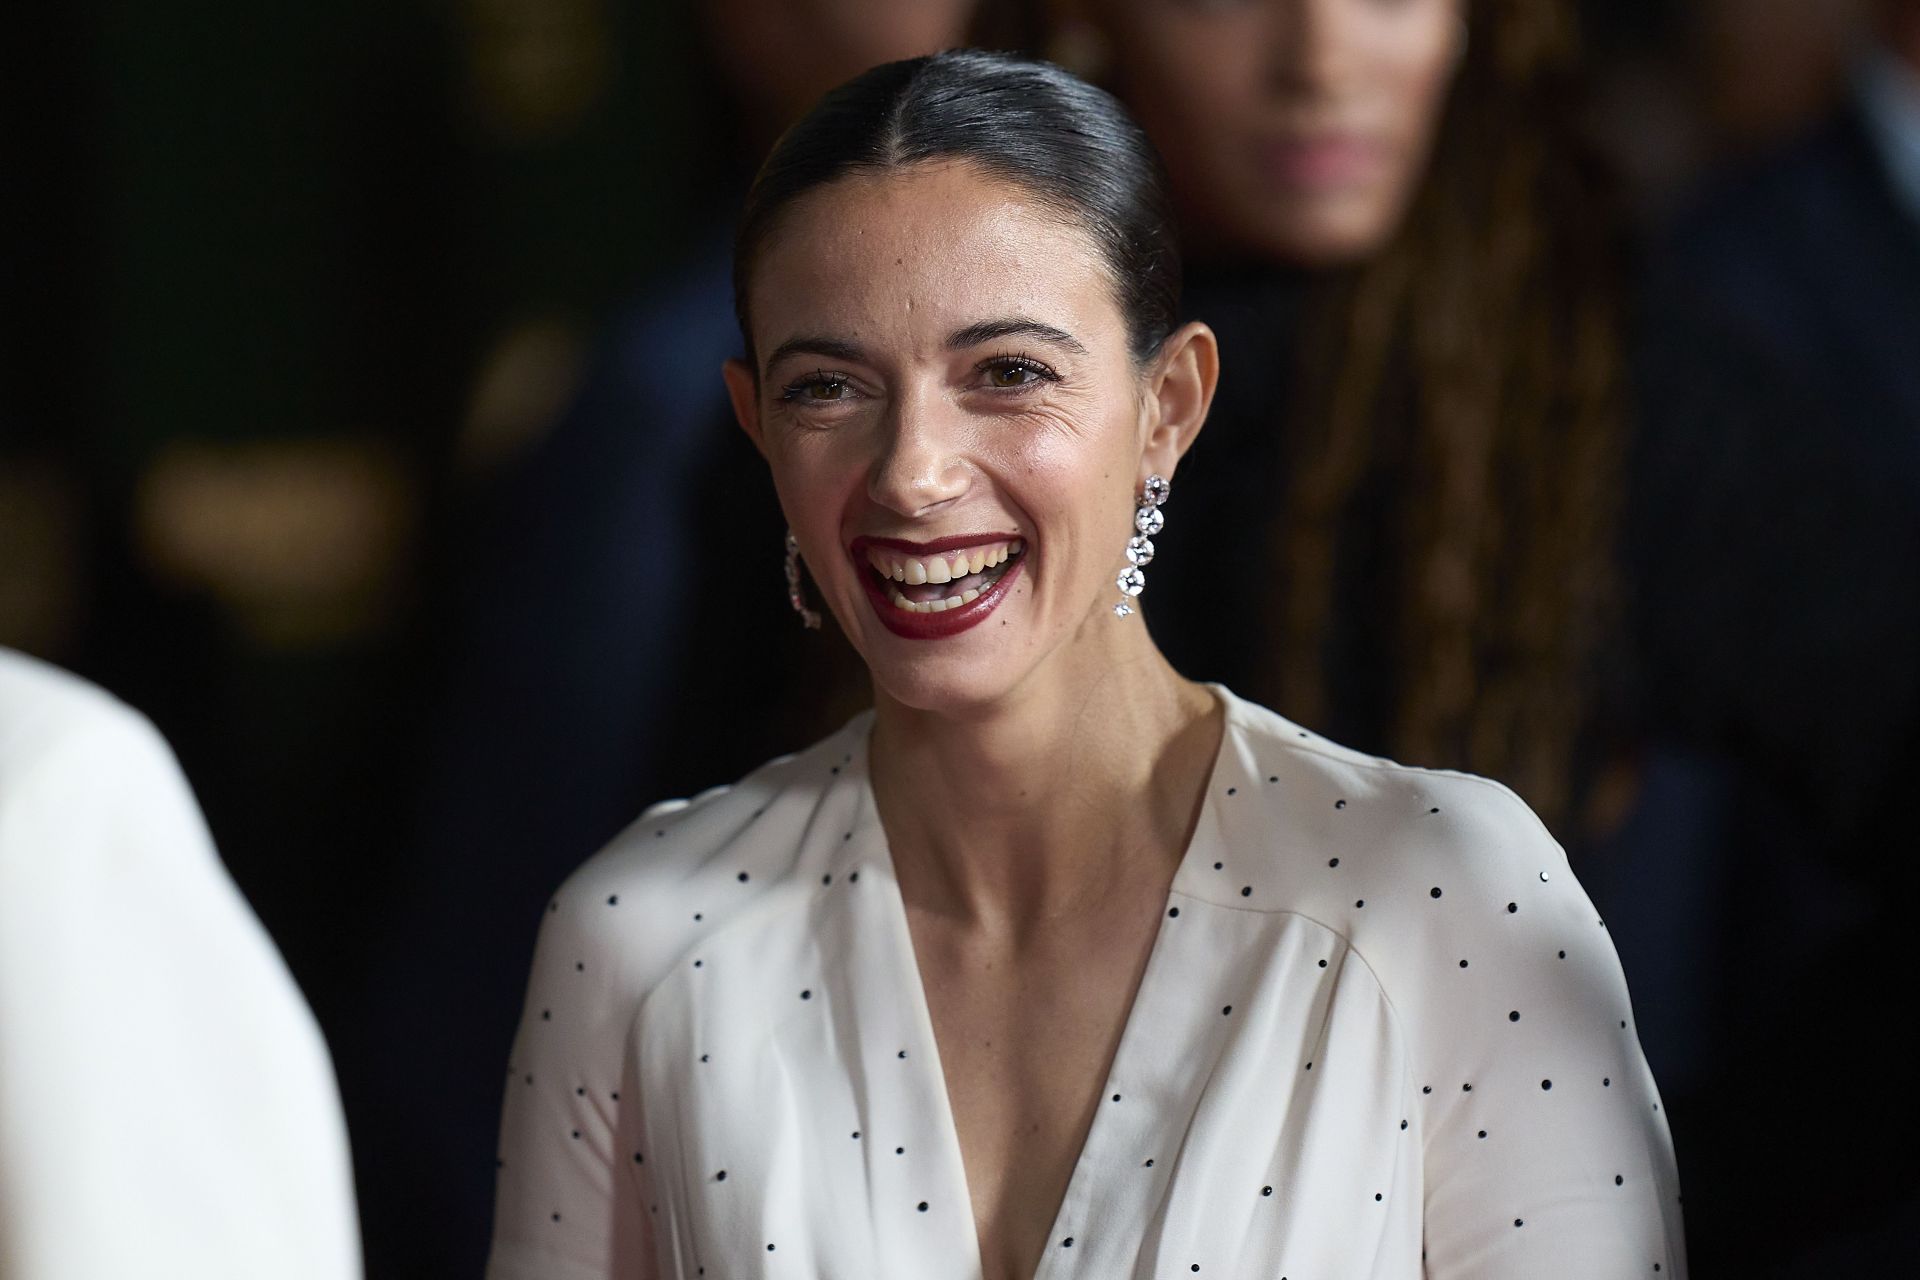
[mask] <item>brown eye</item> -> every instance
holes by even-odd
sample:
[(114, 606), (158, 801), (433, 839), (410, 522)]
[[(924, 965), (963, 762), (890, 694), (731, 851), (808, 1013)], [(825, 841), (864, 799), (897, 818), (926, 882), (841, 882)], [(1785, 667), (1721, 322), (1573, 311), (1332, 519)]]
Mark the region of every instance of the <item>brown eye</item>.
[(837, 381), (815, 381), (807, 384), (805, 394), (807, 398), (817, 401), (833, 401), (841, 398), (845, 389), (845, 384)]
[(1007, 388), (1022, 386), (1033, 377), (1032, 371), (1024, 366), (1008, 364), (995, 367), (989, 370), (988, 377), (991, 384), (996, 387)]

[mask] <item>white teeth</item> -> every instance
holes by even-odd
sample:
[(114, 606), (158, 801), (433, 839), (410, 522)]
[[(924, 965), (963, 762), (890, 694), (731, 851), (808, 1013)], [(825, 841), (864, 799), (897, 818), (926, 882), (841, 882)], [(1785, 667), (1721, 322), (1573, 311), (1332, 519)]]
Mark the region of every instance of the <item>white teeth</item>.
[(987, 565), (986, 552), (976, 549), (967, 556), (968, 572), (975, 573), (982, 572)]
[[(908, 585), (945, 584), (1002, 564), (1022, 551), (1024, 543), (1018, 539), (968, 548), (948, 556), (933, 556), (921, 559), (900, 556), (876, 547), (870, 547), (867, 552), (869, 563), (882, 578)], [(897, 590), (888, 594), (895, 606), (914, 612), (931, 613), (957, 607), (978, 598), (979, 590), (969, 589), (955, 596), (924, 602), (909, 601)]]
[(911, 585), (919, 585), (927, 583), (929, 579), (927, 567), (921, 562), (917, 560), (909, 560), (905, 562), (906, 573), (904, 581)]
[(941, 557), (934, 557), (925, 566), (926, 581), (931, 584), (943, 584), (950, 581), (953, 576), (947, 560)]
[(980, 593), (977, 589), (967, 589), (960, 598), (960, 604), (970, 603), (979, 597)]

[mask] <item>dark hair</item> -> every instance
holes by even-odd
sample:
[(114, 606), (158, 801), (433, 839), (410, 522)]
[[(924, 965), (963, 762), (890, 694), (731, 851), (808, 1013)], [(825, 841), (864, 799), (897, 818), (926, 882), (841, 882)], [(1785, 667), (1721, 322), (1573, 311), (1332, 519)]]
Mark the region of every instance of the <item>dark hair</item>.
[(756, 260), (786, 207), (808, 192), (860, 171), (882, 171), (938, 160), (963, 160), (1020, 187), (1043, 206), (1088, 234), (1103, 258), (1127, 325), (1132, 356), (1142, 363), (1156, 353), (1178, 318), (1181, 264), (1167, 183), (1156, 151), (1114, 97), (1050, 63), (975, 50), (957, 50), (877, 66), (832, 91), (780, 138), (755, 177), (736, 233), (734, 262), (735, 309), (750, 354), (747, 289)]

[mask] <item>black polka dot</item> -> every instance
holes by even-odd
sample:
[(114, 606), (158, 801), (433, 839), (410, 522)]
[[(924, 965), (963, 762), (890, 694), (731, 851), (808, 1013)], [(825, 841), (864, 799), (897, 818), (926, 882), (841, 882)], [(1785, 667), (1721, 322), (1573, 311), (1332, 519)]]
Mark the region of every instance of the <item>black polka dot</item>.
[(1473, 1085), (1469, 1082), (1462, 1084), (1462, 1092), (1471, 1092)]
[(1121, 1096), (1118, 1092), (1111, 1096), (1111, 1101), (1116, 1103), (1121, 1100)]
[(906, 1049), (902, 1049), (898, 1051), (897, 1057), (900, 1059), (905, 1059), (908, 1055)]
[(1154, 1166), (1154, 1159), (1148, 1158), (1144, 1163), (1143, 1167), (1150, 1168)]
[(584, 962), (576, 962), (576, 972), (584, 972)]
[(1519, 1011), (1515, 1010), (1509, 1013), (1508, 1015), (1510, 1022), (1516, 1022), (1520, 1020), (1520, 1015)]
[(1603, 1087), (1610, 1087), (1610, 1077), (1606, 1077), (1608, 1078), (1603, 1078)]
[(1432, 1094), (1432, 1087), (1429, 1085), (1425, 1085), (1422, 1090), (1423, 1094)]
[(1623, 1185), (1624, 1179), (1622, 1175), (1616, 1174), (1614, 1181), (1616, 1186)]
[(1200, 1265), (1197, 1263), (1192, 1263), (1190, 1269), (1193, 1272), (1200, 1272)]
[(1514, 1219), (1514, 1226), (1517, 1228), (1523, 1226), (1523, 1220), (1518, 1218)]
[(1510, 913), (1517, 913), (1518, 908), (1516, 902), (1509, 902), (1507, 905), (1507, 911)]
[(1364, 899), (1360, 900), (1356, 900), (1355, 905), (1356, 908), (1364, 908)]
[(860, 1131), (852, 1131), (851, 1138), (854, 1140), (858, 1140), (860, 1137)]
[(924, 1212), (928, 1211), (928, 1202), (922, 1201), (917, 1204), (917, 1210), (920, 1212)]
[(812, 993), (810, 989), (803, 989), (799, 994), (799, 998), (803, 1000), (810, 1000)]
[(1233, 1007), (1230, 1005), (1223, 1006), (1221, 1011), (1223, 1016), (1230, 1015)]
[(740, 871), (737, 876), (737, 881), (744, 883), (749, 880), (749, 873), (745, 871)]
[(561, 1221), (561, 1215), (558, 1211), (551, 1214), (551, 1220), (556, 1223)]
[(1567, 955), (1566, 950), (1560, 950), (1558, 953), (1558, 958), (1565, 959)]
[(1237, 788), (1233, 787), (1228, 787), (1226, 793), (1229, 797), (1237, 794)]
[(1459, 968), (1464, 969), (1469, 967), (1469, 961), (1463, 958), (1459, 962)]
[(1318, 967), (1323, 968), (1328, 967), (1328, 961), (1324, 958), (1318, 961)]
[(1074, 1237), (1068, 1236), (1062, 1242), (1062, 1247), (1071, 1247), (1074, 1241)]
[(1169, 908), (1168, 915), (1171, 918), (1177, 918), (1180, 913), (1178, 906)]
[(1270, 1184), (1262, 1187), (1261, 1194), (1264, 1197), (1270, 1197), (1273, 1193), (1273, 1188)]
[(618, 894), (608, 896), (606, 905), (613, 906), (618, 904)]
[(1436, 899), (1442, 897), (1442, 888), (1435, 886), (1430, 889), (1430, 897)]
[(822, 875), (821, 881), (823, 885), (830, 885), (832, 877), (830, 873)]
[(775, 1251), (775, 1244), (770, 1242), (766, 1246), (766, 1250), (770, 1252)]
[(1277, 775), (1269, 775), (1267, 781), (1270, 783), (1277, 783), (1278, 779)]
[(1328, 867), (1338, 867), (1339, 863), (1339, 857), (1334, 857), (1329, 860)]
[(857, 882), (859, 878), (859, 871), (854, 871), (848, 876), (849, 882)]
[(1383, 1200), (1383, 1194), (1376, 1192), (1374, 1198), (1377, 1203)]
[(715, 1176), (715, 1181), (725, 1181), (727, 1177), (727, 1171), (723, 1169), (718, 1171)]
[(1305, 1070), (1311, 1071), (1313, 1067), (1313, 1063), (1310, 1061), (1305, 1064)]
[(1477, 1135), (1479, 1139), (1485, 1139), (1487, 1136), (1487, 1131), (1483, 1130), (1479, 1130)]
[(1440, 811), (1438, 807), (1433, 807), (1429, 809), (1429, 814), (1438, 814)]
[(704, 1053), (700, 1055), (700, 1062), (705, 1063), (709, 1062), (709, 1055)]
[(586, 1092), (585, 1087), (576, 1087), (576, 1095), (584, 1097)]
[(1346, 806), (1347, 802), (1343, 799), (1337, 799), (1334, 806), (1338, 810), (1343, 810)]
[(1403, 1118), (1400, 1124), (1400, 1129), (1403, 1131), (1409, 1127), (1409, 1121)]
[(896, 1155), (904, 1154), (904, 1146), (897, 1146), (895, 1150)]
[(1552, 1081), (1549, 1079), (1543, 1079), (1541, 1082), (1542, 1091), (1552, 1089)]
[(703, 919), (703, 913), (695, 912), (693, 918), (697, 923)]
[(1216, 861), (1213, 865), (1213, 869), (1220, 870), (1223, 868), (1223, 862)]
[(542, 1010), (542, 1021), (551, 1021), (551, 1014), (550, 1010)]
[(703, 967), (703, 961), (697, 958), (693, 963), (693, 967), (698, 968)]
[(1253, 888), (1250, 886), (1244, 886), (1241, 891), (1241, 896), (1246, 897), (1250, 896)]

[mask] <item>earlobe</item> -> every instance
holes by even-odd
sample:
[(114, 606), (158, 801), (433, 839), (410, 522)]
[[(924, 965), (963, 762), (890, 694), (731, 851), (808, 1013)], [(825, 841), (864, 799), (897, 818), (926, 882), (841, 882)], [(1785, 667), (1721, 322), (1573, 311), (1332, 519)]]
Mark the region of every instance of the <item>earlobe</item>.
[(1154, 386), (1159, 415), (1148, 442), (1144, 469), (1169, 476), (1197, 436), (1206, 419), (1220, 374), (1217, 338), (1208, 326), (1195, 320), (1174, 331), (1163, 345)]
[(737, 423), (753, 443), (762, 456), (766, 457), (766, 448), (760, 420), (757, 376), (751, 366), (739, 359), (729, 359), (724, 363), (722, 372)]

